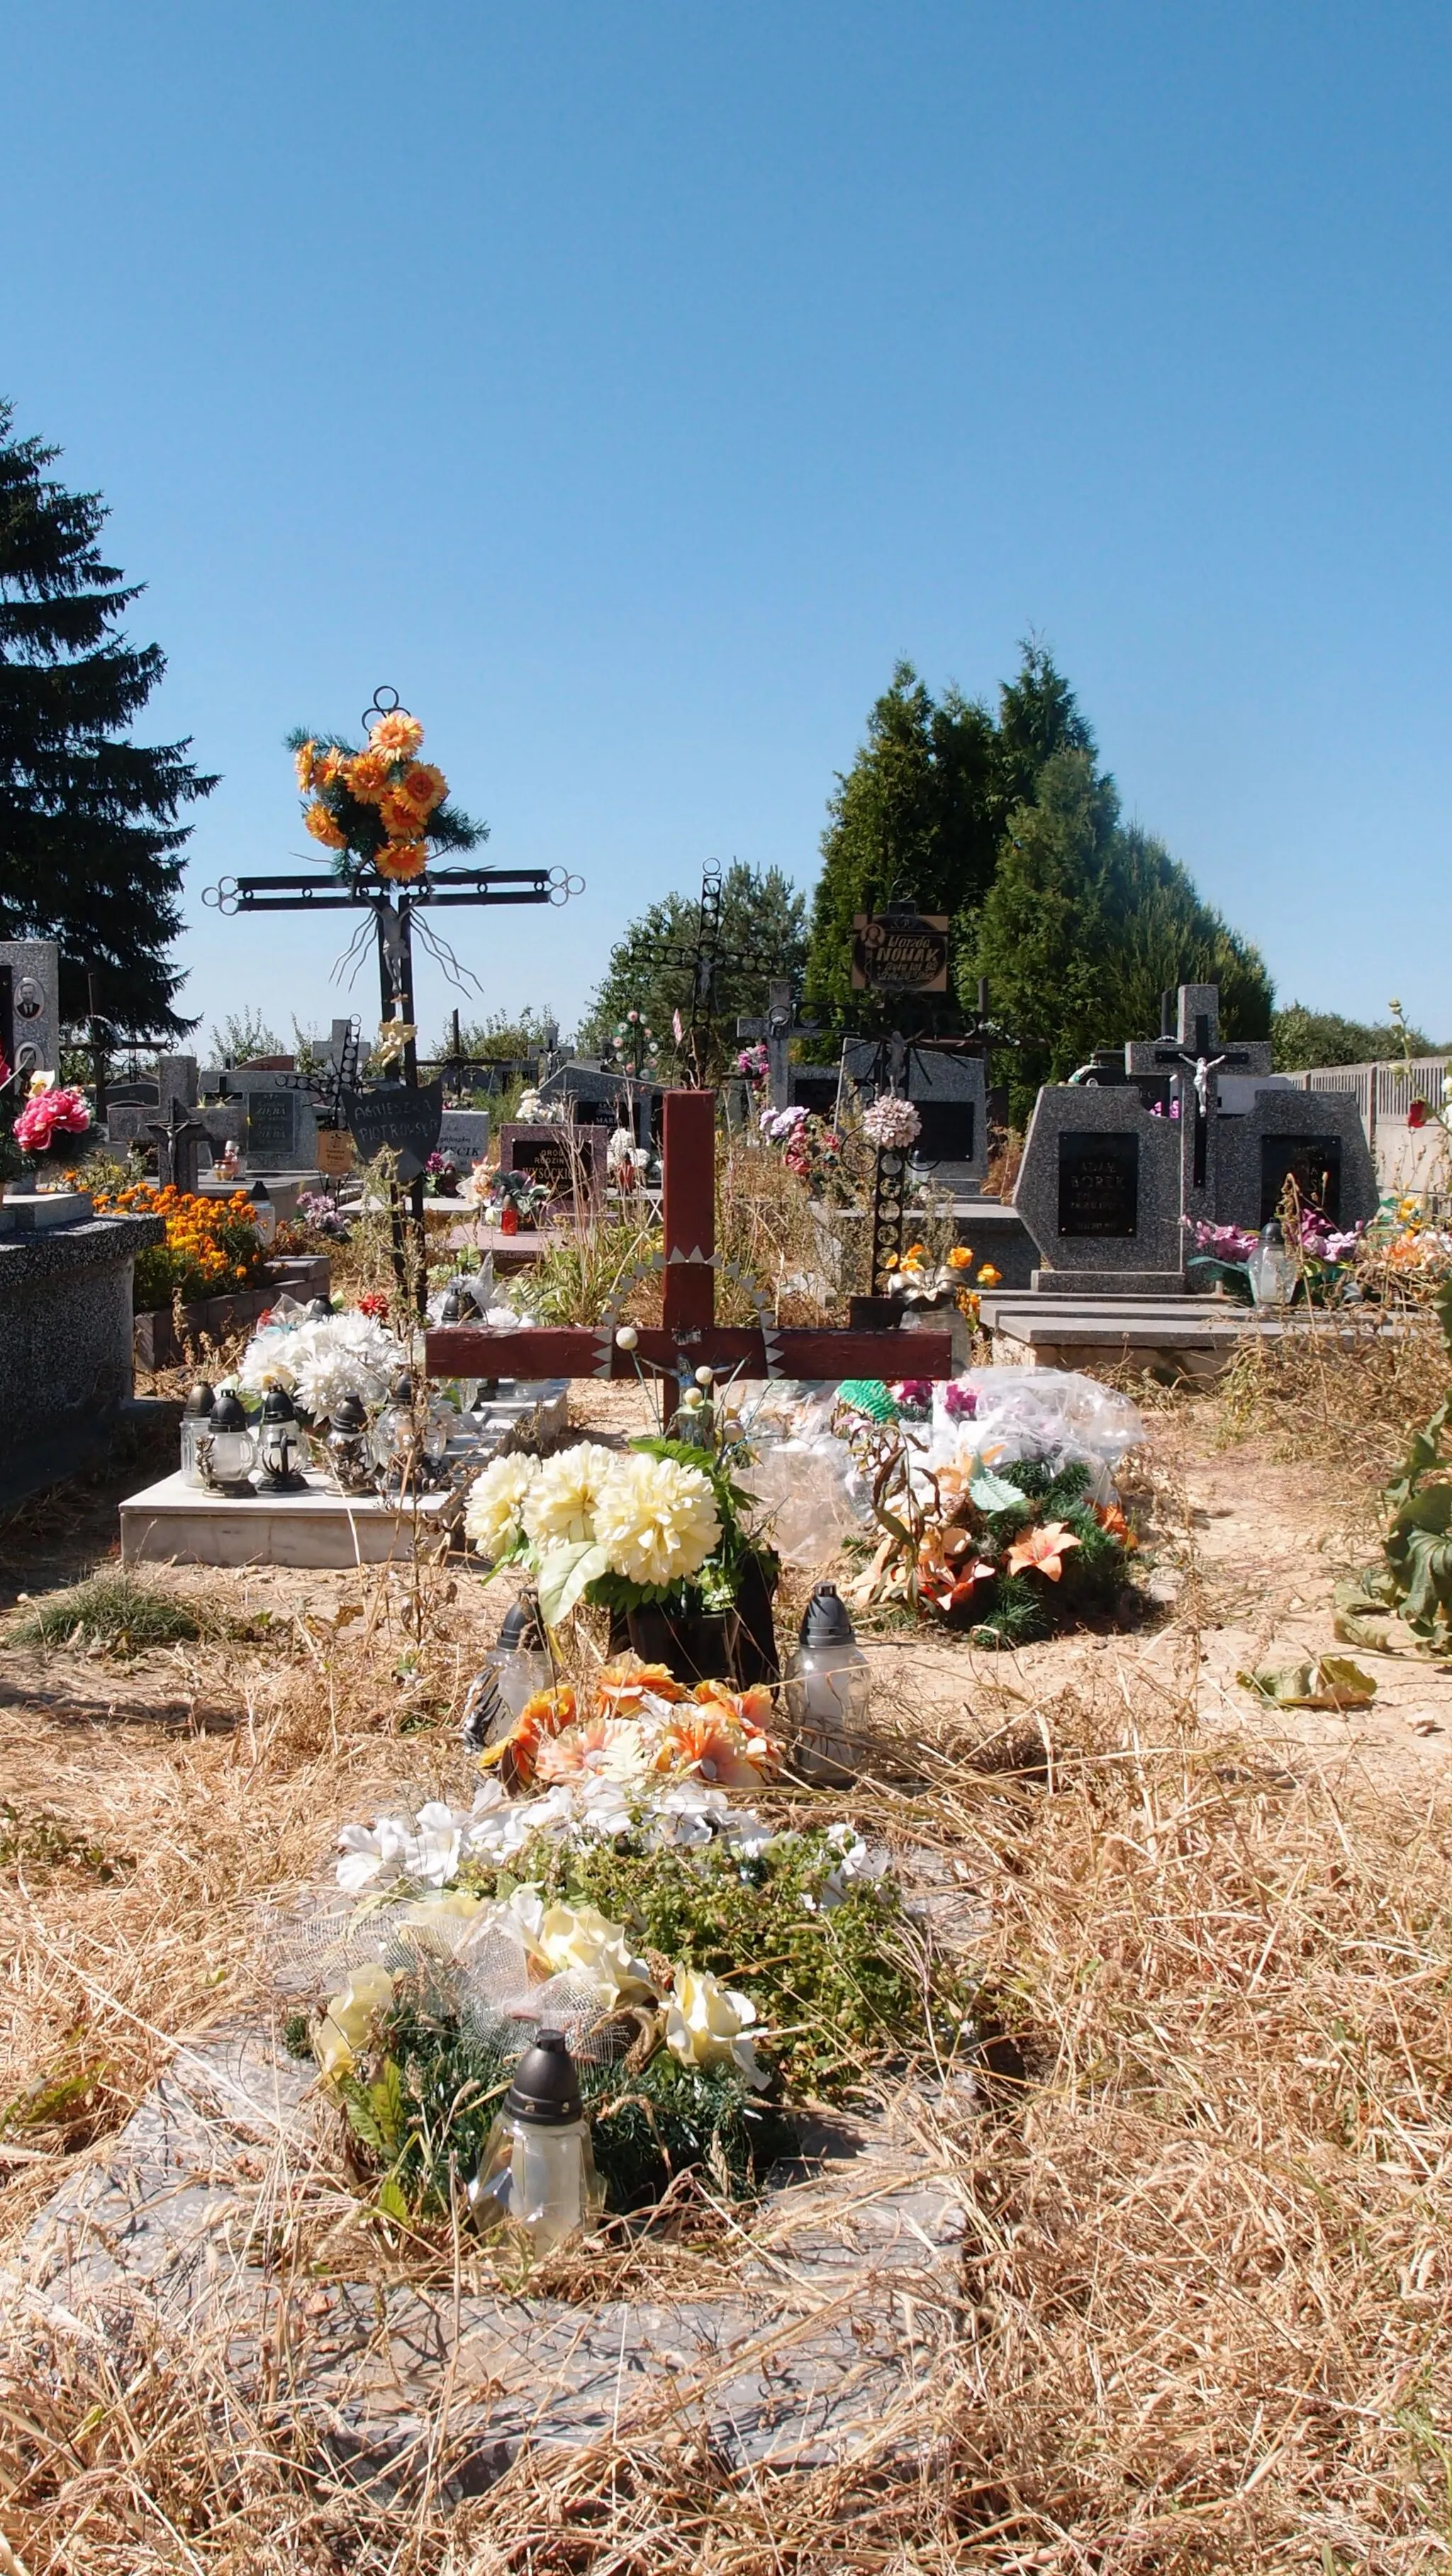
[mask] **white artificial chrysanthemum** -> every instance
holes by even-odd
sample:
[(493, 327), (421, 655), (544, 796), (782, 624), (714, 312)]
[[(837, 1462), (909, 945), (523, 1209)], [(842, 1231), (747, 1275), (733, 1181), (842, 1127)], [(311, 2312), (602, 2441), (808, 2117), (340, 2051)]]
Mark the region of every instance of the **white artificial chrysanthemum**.
[(464, 1527), (468, 1544), (484, 1556), (495, 1557), (514, 1544), (521, 1533), (521, 1516), (524, 1500), (540, 1472), (540, 1460), (528, 1452), (494, 1459), (473, 1482), (465, 1508)]
[(559, 1452), (541, 1464), (525, 1501), (522, 1518), (527, 1537), (538, 1547), (560, 1544), (594, 1543), (594, 1514), (605, 1477), (619, 1464), (617, 1454), (595, 1443), (585, 1442)]
[(254, 1334), (237, 1372), (237, 1385), (242, 1393), (260, 1399), (277, 1386), (293, 1392), (299, 1354), (297, 1332), (284, 1325), (267, 1325)]
[(606, 1549), (611, 1570), (629, 1581), (667, 1586), (696, 1574), (722, 1533), (711, 1485), (701, 1470), (671, 1460), (636, 1454), (617, 1460), (602, 1486), (595, 1512), (596, 1539)]
[(290, 1337), (292, 1348), (286, 1357), (293, 1372), (293, 1387), (299, 1404), (314, 1417), (330, 1417), (346, 1395), (357, 1395), (366, 1403), (380, 1403), (407, 1357), (398, 1339), (372, 1317), (357, 1313), (349, 1313), (302, 1324)]
[(756, 2007), (746, 1995), (724, 1987), (711, 1973), (677, 1967), (671, 1996), (667, 2000), (665, 2023), (666, 2046), (684, 2064), (703, 2068), (731, 2063), (758, 2088), (769, 2080), (757, 2065), (751, 2041), (743, 2034), (757, 2020)]

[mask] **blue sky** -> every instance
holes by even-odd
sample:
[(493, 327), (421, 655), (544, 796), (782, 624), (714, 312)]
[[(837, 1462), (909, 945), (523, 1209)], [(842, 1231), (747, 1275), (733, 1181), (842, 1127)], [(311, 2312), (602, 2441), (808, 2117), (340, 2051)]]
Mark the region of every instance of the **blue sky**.
[[(0, 163), (0, 378), (22, 428), (61, 443), (65, 478), (108, 495), (113, 558), (150, 586), (132, 627), (170, 657), (152, 730), (184, 734), (224, 781), (201, 815), (188, 876), (187, 1007), (328, 1020), (336, 926), (218, 920), (199, 895), (221, 872), (288, 865), (304, 847), (282, 736), (293, 722), (348, 728), (384, 679), (419, 713), (460, 800), (491, 823), (490, 859), (578, 869), (588, 891), (564, 913), (449, 917), (491, 1009), (550, 1004), (569, 1026), (626, 918), (716, 854), (814, 876), (825, 799), (895, 658), (990, 693), (1029, 628), (1046, 636), (1078, 690), (1125, 800), (1267, 956), (1282, 997), (1379, 1017), (1390, 994), (1447, 1036), (1449, 611), (1448, 364), (1452, 20), (1437, 6), (897, 0), (513, 6), (259, 0), (216, 9), (103, 0), (2, 0), (7, 135)], [(450, 997), (431, 971), (422, 1016), (438, 1027)]]

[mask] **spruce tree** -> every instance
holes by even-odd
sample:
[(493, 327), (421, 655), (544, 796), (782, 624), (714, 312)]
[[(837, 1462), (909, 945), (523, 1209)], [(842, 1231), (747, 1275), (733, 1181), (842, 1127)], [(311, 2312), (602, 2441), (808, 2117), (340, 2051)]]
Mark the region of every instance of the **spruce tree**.
[(178, 825), (178, 811), (217, 785), (188, 761), (189, 740), (148, 748), (131, 741), (128, 730), (162, 677), (166, 662), (158, 646), (132, 647), (119, 622), (141, 591), (102, 559), (96, 542), (108, 514), (100, 495), (72, 493), (45, 475), (59, 449), (12, 435), (13, 407), (0, 401), (0, 937), (45, 937), (61, 943), (61, 1015), (74, 1023), (87, 1011), (87, 969), (97, 970), (103, 1011), (120, 1035), (178, 1036), (191, 1026), (172, 1009), (183, 976), (166, 957), (182, 923), (177, 899), (189, 826)]
[[(667, 1062), (673, 1058), (672, 1016), (678, 1009), (685, 1024), (690, 1021), (692, 981), (689, 969), (657, 963), (650, 952), (663, 945), (690, 950), (696, 940), (699, 918), (699, 894), (668, 894), (630, 924), (615, 948), (580, 1031), (582, 1044), (606, 1047), (616, 1022), (631, 1008), (643, 1009)], [(720, 945), (723, 952), (770, 960), (769, 973), (791, 981), (795, 1001), (800, 995), (805, 952), (805, 900), (778, 868), (759, 870), (734, 860), (723, 874)], [(765, 1008), (768, 975), (726, 969), (715, 980), (711, 1006), (713, 1037), (709, 1061), (713, 1072), (721, 1072), (739, 1049), (734, 1033), (736, 1015), (759, 1015)]]
[(957, 1026), (961, 1018), (955, 992), (938, 1002), (875, 1001), (850, 986), (853, 916), (883, 910), (894, 898), (952, 919), (955, 961), (973, 950), (977, 915), (993, 880), (1007, 817), (1034, 789), (1043, 764), (1059, 750), (1093, 751), (1093, 741), (1071, 691), (1044, 646), (1025, 642), (1018, 676), (1000, 688), (998, 716), (951, 688), (936, 702), (909, 662), (898, 662), (889, 687), (868, 715), (867, 737), (850, 771), (839, 776), (822, 842), (823, 866), (814, 901), (806, 983), (806, 1003), (839, 1028), (865, 1028), (912, 1014), (913, 1025)]

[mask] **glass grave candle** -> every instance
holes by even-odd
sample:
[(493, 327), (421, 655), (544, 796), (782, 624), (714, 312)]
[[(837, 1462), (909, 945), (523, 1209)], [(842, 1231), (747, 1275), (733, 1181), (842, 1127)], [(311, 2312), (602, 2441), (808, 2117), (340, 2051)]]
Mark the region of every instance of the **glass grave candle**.
[(524, 2229), (537, 2252), (544, 2253), (587, 2225), (603, 2205), (575, 2068), (562, 2032), (540, 2028), (534, 2044), (523, 2054), (486, 2144), (479, 2170), (467, 2191), (474, 2222), (485, 2229), (507, 2219)]
[(205, 1488), (208, 1480), (198, 1459), (198, 1443), (211, 1437), (211, 1425), (216, 1401), (213, 1388), (207, 1382), (199, 1381), (191, 1388), (184, 1405), (180, 1430), (180, 1471), (184, 1484), (195, 1489)]
[(306, 1453), (305, 1442), (291, 1396), (281, 1387), (272, 1387), (266, 1396), (257, 1446), (260, 1491), (273, 1495), (304, 1491), (306, 1482), (301, 1472)]
[(870, 1706), (870, 1670), (845, 1606), (833, 1584), (816, 1586), (800, 1624), (799, 1642), (788, 1660), (784, 1680), (786, 1704), (796, 1740), (792, 1760), (804, 1778), (827, 1785), (840, 1785), (856, 1776), (858, 1744)]
[(376, 1471), (367, 1413), (361, 1398), (355, 1393), (344, 1394), (333, 1412), (324, 1445), (327, 1466), (341, 1493), (359, 1495), (375, 1491)]
[(226, 1388), (217, 1395), (204, 1429), (200, 1427), (194, 1436), (195, 1454), (203, 1489), (237, 1498), (254, 1494), (250, 1476), (256, 1453), (254, 1438), (236, 1392)]

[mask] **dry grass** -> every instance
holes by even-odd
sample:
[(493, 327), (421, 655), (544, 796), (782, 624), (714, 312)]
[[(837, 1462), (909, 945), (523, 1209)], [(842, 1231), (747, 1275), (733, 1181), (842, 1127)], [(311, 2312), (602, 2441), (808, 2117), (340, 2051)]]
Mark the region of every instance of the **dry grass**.
[[(284, 2381), (135, 2312), (114, 2345), (11, 2311), (0, 2427), (0, 2569), (431, 2576), (816, 2576), (816, 2571), (1060, 2570), (1143, 2576), (1218, 2568), (1418, 2571), (1444, 2568), (1452, 2541), (1452, 1807), (1315, 1769), (1295, 1748), (1199, 1736), (1189, 1716), (1200, 1638), (1187, 1618), (1174, 1644), (1107, 1648), (1095, 1685), (1040, 1699), (1031, 1662), (881, 1647), (883, 1760), (846, 1809), (955, 1862), (982, 1930), (985, 2021), (997, 2034), (985, 2110), (942, 2136), (970, 2224), (954, 2365), (911, 2389), (848, 2465), (786, 2478), (734, 2474), (663, 2401), (573, 2455), (524, 2456), (488, 2494), (451, 2506), (445, 2483), (463, 2425), (440, 2418), (411, 2484), (372, 2499), (325, 2474), (300, 2435)], [(104, 2149), (183, 2035), (245, 2007), (257, 1988), (252, 1896), (312, 1871), (339, 1817), (367, 1813), (379, 1793), (448, 1780), (452, 1712), (501, 1600), (445, 1568), (331, 1578), (292, 1600), (291, 1648), (177, 1647), (192, 1692), (234, 1712), (226, 1732), (59, 1727), (38, 1750), (12, 1728), (3, 1762), (73, 1840), (25, 1840), (22, 1791), (1, 1868), (7, 2252), (79, 2155)], [(689, 2251), (614, 2249), (594, 2284), (601, 2295), (740, 2260), (706, 2233)], [(313, 2282), (283, 2277), (271, 2348), (306, 2368)], [(347, 2208), (330, 2148), (293, 2181), (309, 2231)], [(925, 1785), (911, 1797), (886, 1784), (911, 1769)]]

